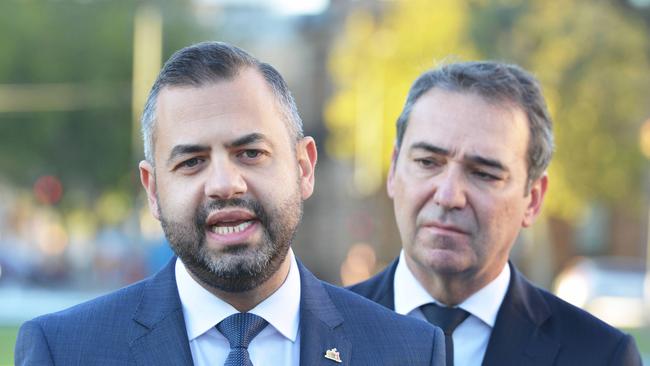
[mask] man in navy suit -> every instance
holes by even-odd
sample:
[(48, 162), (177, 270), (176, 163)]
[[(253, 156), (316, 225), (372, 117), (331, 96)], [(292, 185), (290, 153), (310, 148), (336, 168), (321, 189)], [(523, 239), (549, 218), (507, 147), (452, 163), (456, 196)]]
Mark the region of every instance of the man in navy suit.
[(302, 213), (302, 202), (312, 194), (317, 151), (313, 138), (304, 136), (293, 98), (279, 72), (240, 49), (220, 42), (204, 42), (178, 51), (165, 64), (150, 93), (142, 119), (146, 159), (140, 163), (140, 173), (152, 214), (160, 221), (169, 242), (178, 257), (151, 278), (73, 308), (25, 322), (18, 335), (15, 358), (18, 365), (420, 365), (441, 365), (444, 361), (444, 337), (439, 328), (394, 313), (358, 295), (317, 280), (294, 256), (290, 245)]
[(540, 211), (548, 183), (546, 172), (553, 150), (551, 120), (538, 84), (534, 77), (517, 66), (491, 62), (471, 62), (446, 65), (422, 74), (412, 86), (397, 124), (397, 137), (387, 184), (388, 193), (392, 199), (403, 248), (399, 257), (386, 269), (366, 282), (353, 286), (352, 290), (397, 312), (441, 325), (448, 340), (447, 365), (641, 365), (640, 358), (633, 339), (592, 316), (528, 282), (508, 260), (510, 251), (522, 227), (531, 226)]

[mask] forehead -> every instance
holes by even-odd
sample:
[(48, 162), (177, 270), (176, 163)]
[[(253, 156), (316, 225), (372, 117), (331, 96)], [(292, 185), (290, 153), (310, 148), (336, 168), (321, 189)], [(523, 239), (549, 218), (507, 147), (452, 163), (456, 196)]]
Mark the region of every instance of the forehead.
[(166, 87), (161, 90), (156, 105), (156, 149), (169, 142), (178, 143), (196, 143), (202, 141), (178, 141), (183, 139), (192, 140), (202, 140), (235, 138), (241, 135), (255, 132), (278, 137), (289, 134), (275, 96), (268, 84), (259, 72), (250, 68), (244, 68), (231, 80), (223, 80), (209, 83), (201, 87), (179, 86)]
[(506, 159), (525, 158), (529, 137), (528, 123), (526, 115), (520, 107), (503, 103), (493, 103), (474, 93), (447, 91), (435, 87), (420, 97), (413, 107), (404, 136), (402, 143), (402, 148), (406, 148), (418, 142), (424, 142), (460, 154), (482, 155), (489, 158)]

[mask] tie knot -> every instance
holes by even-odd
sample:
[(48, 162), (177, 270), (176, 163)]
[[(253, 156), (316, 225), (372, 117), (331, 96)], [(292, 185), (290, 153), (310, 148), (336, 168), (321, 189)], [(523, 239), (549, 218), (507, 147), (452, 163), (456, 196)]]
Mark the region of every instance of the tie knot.
[(236, 313), (222, 320), (216, 327), (228, 340), (231, 348), (247, 348), (254, 337), (258, 335), (266, 326), (268, 324), (266, 320), (252, 313)]
[(468, 311), (458, 308), (443, 307), (433, 303), (432, 303), (421, 306), (420, 308), (426, 319), (432, 324), (439, 326), (443, 331), (445, 335), (450, 336), (459, 324), (461, 324), (469, 315)]

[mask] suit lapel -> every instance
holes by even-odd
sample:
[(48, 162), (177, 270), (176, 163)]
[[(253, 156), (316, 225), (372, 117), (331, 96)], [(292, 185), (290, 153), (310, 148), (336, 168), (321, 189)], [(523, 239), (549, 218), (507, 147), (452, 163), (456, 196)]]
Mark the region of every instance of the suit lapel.
[(132, 319), (141, 326), (142, 333), (133, 339), (130, 344), (132, 353), (138, 365), (193, 365), (181, 304), (176, 285), (175, 276), (175, 256), (166, 266), (145, 284), (141, 301)]
[[(513, 265), (509, 263), (512, 275), (507, 294), (499, 310), (494, 328), (491, 334), (484, 359), (482, 365), (487, 366), (526, 365), (536, 366), (552, 365), (560, 347), (558, 343), (544, 333), (541, 327), (551, 315), (551, 311), (539, 291), (520, 274)], [(394, 277), (399, 257), (385, 270), (373, 278), (372, 283), (363, 290), (364, 296), (389, 308), (394, 310)]]
[(395, 310), (394, 299), (394, 276), (398, 264), (399, 258), (398, 256), (389, 266), (378, 275), (378, 289), (376, 297), (374, 301), (392, 310)]
[(344, 320), (320, 280), (315, 277), (298, 260), (298, 265), (301, 278), (300, 336), (300, 365), (315, 365), (332, 366), (340, 364), (325, 357), (326, 351), (336, 348), (342, 361), (341, 365), (350, 365), (351, 353), (351, 344), (344, 334), (343, 324)]
[(513, 265), (509, 263), (512, 275), (507, 293), (497, 315), (495, 326), (490, 337), (483, 363), (484, 366), (523, 365), (552, 365), (560, 346), (552, 339), (545, 335), (541, 328), (542, 324), (551, 316), (551, 312), (547, 304), (537, 289), (520, 274)]

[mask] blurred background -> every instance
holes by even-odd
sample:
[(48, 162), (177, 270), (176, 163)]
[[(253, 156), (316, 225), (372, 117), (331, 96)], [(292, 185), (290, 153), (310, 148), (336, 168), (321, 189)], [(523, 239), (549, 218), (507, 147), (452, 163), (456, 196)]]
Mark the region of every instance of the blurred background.
[(35, 316), (60, 309), (139, 280), (164, 266), (171, 254), (158, 223), (149, 215), (136, 164), (142, 157), (138, 120), (147, 93), (164, 60), (179, 48), (205, 39), (232, 42), (277, 67), (287, 80), (298, 103), (306, 133), (315, 137), (319, 148), (315, 195), (306, 202), (304, 218), (293, 249), (319, 277), (345, 286), (362, 280), (384, 268), (400, 251), (400, 243), (384, 184), (394, 137), (394, 125), (412, 80), (441, 61), (492, 59), (516, 63), (533, 72), (540, 79), (554, 120), (557, 150), (549, 171), (550, 186), (541, 219), (521, 236), (511, 259), (536, 283), (635, 336), (644, 356), (650, 357), (650, 282), (646, 279), (650, 193), (650, 0), (565, 0), (561, 2), (538, 0), (169, 0), (165, 1), (91, 0), (8, 0), (0, 2), (0, 365), (11, 365), (18, 324)]

